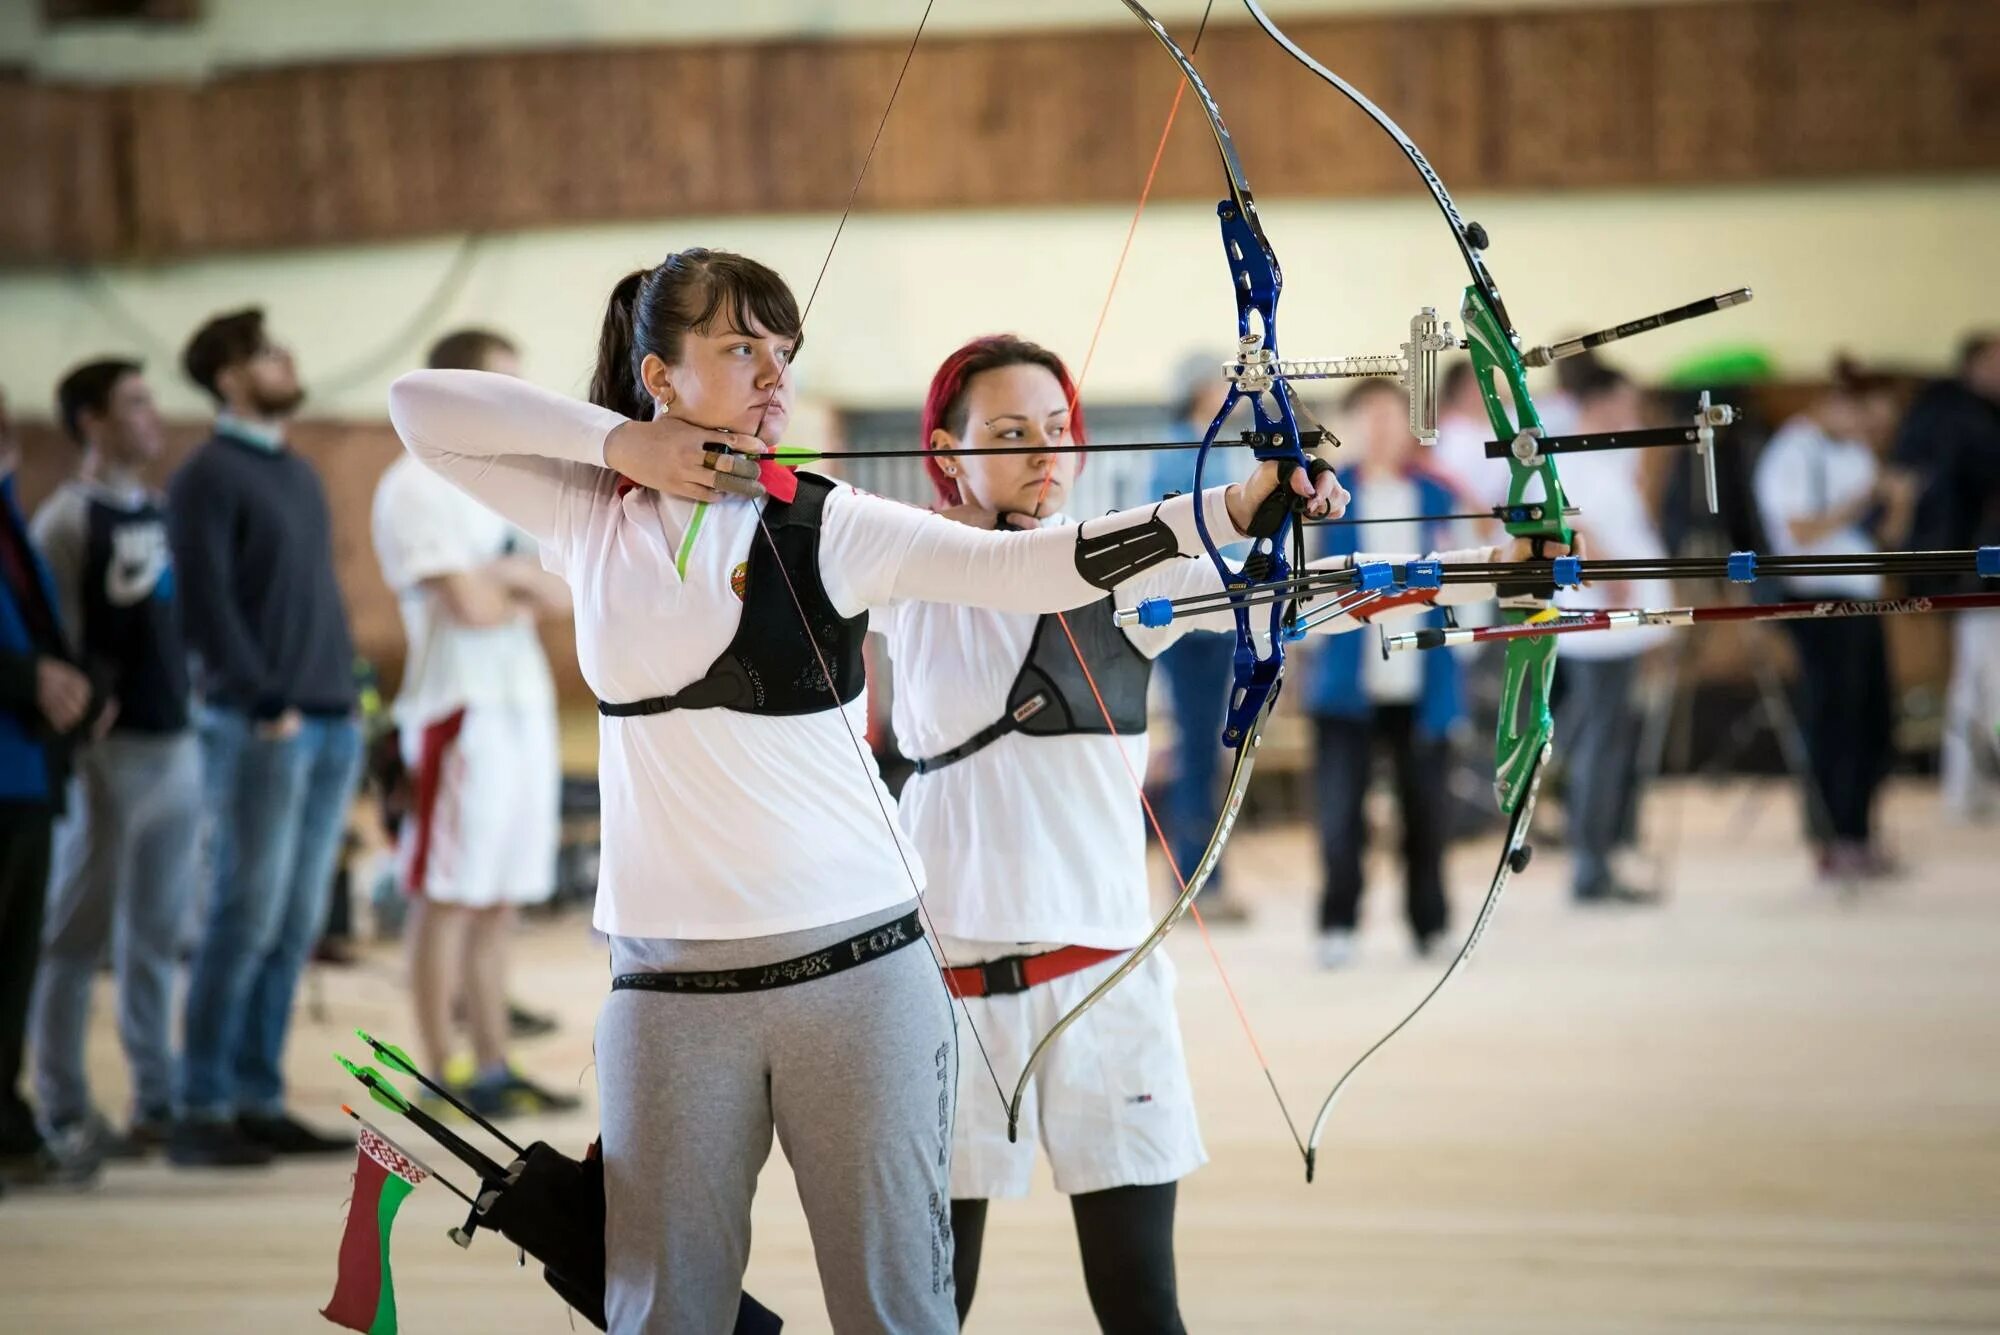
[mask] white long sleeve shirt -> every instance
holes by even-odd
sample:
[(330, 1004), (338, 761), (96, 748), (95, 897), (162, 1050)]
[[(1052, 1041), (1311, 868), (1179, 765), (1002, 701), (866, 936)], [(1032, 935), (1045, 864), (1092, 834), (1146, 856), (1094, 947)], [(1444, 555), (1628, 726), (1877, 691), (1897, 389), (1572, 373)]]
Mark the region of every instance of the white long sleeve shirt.
[[(599, 930), (624, 936), (724, 939), (776, 934), (850, 919), (906, 900), (923, 887), (923, 860), (897, 829), (894, 806), (863, 743), (865, 698), (843, 708), (785, 718), (696, 709), (599, 722), (603, 850), (594, 921)], [(406, 374), (390, 390), (391, 419), (412, 455), (538, 540), (544, 565), (572, 585), (579, 663), (588, 686), (603, 701), (629, 701), (676, 692), (702, 677), (735, 634), (743, 606), (730, 578), (747, 560), (762, 503), (731, 501), (712, 505), (681, 570), (675, 561), (697, 506), (644, 489), (618, 494), (617, 475), (602, 462), (605, 440), (623, 417), (507, 377), (460, 370)], [(953, 601), (1026, 616), (1083, 606), (1104, 596), (1075, 570), (1076, 531), (1052, 527), (1029, 532), (985, 532), (843, 486), (826, 499), (819, 551), (821, 580), (834, 607), (845, 617), (906, 600)], [(1192, 496), (1087, 523), (1092, 536), (1159, 515), (1189, 555), (1200, 551)], [(1234, 534), (1221, 487), (1201, 497), (1211, 531)]]
[[(1148, 735), (1141, 729), (1133, 734), (1006, 735), (955, 764), (912, 777), (902, 794), (901, 820), (931, 877), (925, 905), (939, 933), (964, 943), (1076, 944), (1115, 949), (1135, 945), (1151, 927), (1145, 850), (1150, 836), (1137, 793), (1148, 759)], [(934, 755), (958, 745), (1002, 716), (1011, 686), (1027, 655), (1039, 616), (927, 601), (902, 602), (876, 624), (887, 640), (894, 673), (894, 724), (901, 747), (914, 756)], [(1123, 609), (1151, 596), (1178, 598), (1220, 591), (1223, 583), (1211, 560), (1169, 561), (1118, 587), (1112, 601)], [(1161, 628), (1128, 627), (1125, 633), (1140, 652), (1154, 658), (1189, 630), (1234, 630), (1233, 614), (1225, 610), (1181, 619)], [(1441, 590), (1440, 602), (1476, 602), (1494, 597), (1492, 585), (1451, 585)], [(1495, 548), (1439, 553), (1448, 562), (1495, 560)], [(1362, 624), (1344, 614), (1314, 628), (1337, 633)], [(1360, 554), (1358, 561), (1408, 561), (1408, 555)], [(1424, 611), (1414, 607), (1384, 612), (1383, 621)], [(1317, 568), (1346, 565), (1348, 557), (1313, 562)]]

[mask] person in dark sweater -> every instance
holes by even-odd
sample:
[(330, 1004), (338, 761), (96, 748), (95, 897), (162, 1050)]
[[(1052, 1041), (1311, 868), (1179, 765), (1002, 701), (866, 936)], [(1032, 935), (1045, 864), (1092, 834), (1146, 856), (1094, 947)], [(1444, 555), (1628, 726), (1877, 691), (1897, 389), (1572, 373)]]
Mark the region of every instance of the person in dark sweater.
[[(63, 428), (84, 451), (80, 474), (53, 493), (35, 514), (31, 533), (51, 572), (62, 619), (88, 672), (116, 695), (120, 711), (108, 735), (77, 753), (69, 810), (59, 825), (31, 1023), (36, 1098), (44, 1136), (58, 1160), (81, 1163), (100, 1156), (137, 1157), (165, 1142), (172, 1118), (172, 991), (180, 937), (196, 875), (202, 805), (200, 753), (190, 723), (188, 675), (163, 503), (141, 478), (165, 446), (161, 419), (138, 362), (107, 358), (80, 365), (59, 383), (56, 403)], [(134, 1109), (129, 1132), (120, 1137), (92, 1106), (84, 1060), (94, 975), (108, 945), (115, 945), (120, 1035), (132, 1073)]]
[(285, 425), (304, 398), (290, 354), (267, 338), (260, 309), (218, 316), (197, 330), (184, 353), (185, 372), (220, 405), (214, 436), (195, 451), (169, 484), (169, 529), (202, 707), (198, 715), (211, 841), (213, 886), (188, 988), (171, 1159), (178, 1164), (228, 1166), (263, 1162), (269, 1155), (344, 1152), (353, 1142), (319, 1134), (286, 1113), (282, 1056), (296, 987), (324, 921), (344, 823), (361, 762), (351, 640), (333, 564), (330, 513), (316, 471), (285, 445)]
[[(2000, 329), (1968, 335), (1960, 347), (1958, 374), (1928, 386), (1910, 406), (1895, 439), (1895, 460), (1915, 473), (1922, 487), (1908, 544), (1921, 551), (2000, 544)], [(1963, 820), (1990, 820), (2000, 813), (2000, 608), (1963, 611), (1953, 617), (1952, 673), (1946, 699), (1946, 724), (1940, 752), (1941, 785), (1948, 812)], [(1912, 584), (1920, 593), (1977, 591), (1977, 579), (1941, 577)]]
[(29, 1007), (37, 971), (54, 820), (62, 810), (71, 744), (114, 715), (114, 708), (76, 663), (62, 629), (57, 599), (48, 568), (34, 548), (14, 494), (14, 471), (19, 456), (4, 398), (0, 396), (0, 1186), (90, 1176), (94, 1161), (59, 1162), (43, 1141), (31, 1109), (19, 1090)]

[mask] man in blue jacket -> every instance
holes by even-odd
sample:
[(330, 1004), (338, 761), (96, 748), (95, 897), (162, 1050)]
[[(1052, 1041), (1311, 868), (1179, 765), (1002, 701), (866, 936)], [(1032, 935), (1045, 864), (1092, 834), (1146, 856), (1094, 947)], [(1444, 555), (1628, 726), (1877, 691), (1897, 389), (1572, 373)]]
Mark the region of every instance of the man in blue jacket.
[(32, 1111), (19, 1090), (29, 1005), (37, 969), (54, 820), (62, 808), (70, 741), (112, 712), (74, 662), (60, 624), (57, 599), (48, 570), (33, 547), (14, 493), (14, 471), (20, 457), (4, 398), (0, 396), (0, 1184), (44, 1181), (55, 1175), (88, 1176), (96, 1167), (91, 1161), (59, 1166), (41, 1139)]
[[(1449, 925), (1444, 875), (1447, 829), (1448, 732), (1463, 713), (1458, 666), (1450, 652), (1381, 654), (1373, 632), (1321, 637), (1314, 647), (1306, 701), (1315, 730), (1316, 777), (1324, 883), (1320, 909), (1318, 958), (1322, 968), (1339, 968), (1351, 960), (1362, 892), (1368, 831), (1364, 808), (1378, 750), (1387, 750), (1393, 762), (1406, 876), (1406, 914), (1418, 953), (1428, 953)], [(1362, 456), (1359, 468), (1342, 474), (1353, 496), (1346, 517), (1360, 519), (1451, 514), (1456, 508), (1452, 487), (1421, 468), (1417, 442), (1408, 429), (1408, 399), (1390, 380), (1362, 380), (1344, 401), (1348, 445)], [(1353, 555), (1366, 531), (1370, 550), (1424, 552), (1451, 548), (1447, 521), (1414, 519), (1407, 523), (1323, 527), (1322, 555)]]

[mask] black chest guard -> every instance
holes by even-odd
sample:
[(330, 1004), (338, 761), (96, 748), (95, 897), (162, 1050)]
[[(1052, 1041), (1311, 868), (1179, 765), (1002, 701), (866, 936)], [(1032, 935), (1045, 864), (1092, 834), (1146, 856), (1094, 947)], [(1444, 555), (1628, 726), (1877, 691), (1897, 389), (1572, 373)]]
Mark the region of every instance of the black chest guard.
[(855, 700), (866, 685), (863, 649), (868, 615), (842, 617), (831, 604), (820, 576), (819, 539), (825, 498), (835, 484), (822, 476), (799, 472), (797, 497), (789, 503), (768, 500), (763, 515), (763, 530), (754, 535), (746, 567), (742, 615), (733, 639), (702, 677), (674, 694), (623, 703), (598, 702), (599, 713), (615, 718), (682, 710), (719, 708), (762, 715), (798, 715), (825, 711)]
[[(1005, 715), (955, 748), (916, 762), (917, 773), (931, 772), (964, 759), (1013, 731), (1035, 736), (1087, 735), (1136, 735), (1147, 728), (1146, 705), (1152, 662), (1112, 620), (1113, 602), (1110, 598), (1067, 613), (1068, 636), (1055, 613), (1040, 617), (1026, 658), (1009, 691)], [(1101, 710), (1091, 688), (1092, 677), (1104, 702)], [(1089, 667), (1089, 677), (1078, 660), (1078, 650)]]

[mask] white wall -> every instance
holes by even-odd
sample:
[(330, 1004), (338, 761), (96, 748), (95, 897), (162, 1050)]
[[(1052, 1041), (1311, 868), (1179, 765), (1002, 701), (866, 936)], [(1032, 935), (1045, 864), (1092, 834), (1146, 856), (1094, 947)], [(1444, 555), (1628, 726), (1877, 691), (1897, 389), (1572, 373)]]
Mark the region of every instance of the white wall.
[[(925, 0), (414, 0), (205, 0), (202, 22), (185, 28), (135, 24), (70, 25), (53, 32), (43, 28), (32, 0), (0, 1), (0, 63), (25, 63), (48, 75), (82, 79), (196, 77), (215, 69), (380, 54), (627, 42), (668, 42), (846, 35), (897, 36), (914, 32)], [(935, 0), (926, 32), (1116, 26), (1133, 21), (1118, 0)], [(1652, 0), (1275, 0), (1266, 7), (1280, 24), (1293, 17), (1333, 13), (1442, 12), (1656, 3)], [(1192, 30), (1208, 0), (1154, 0), (1147, 7), (1180, 35)], [(1246, 21), (1234, 0), (1213, 0), (1216, 22)]]
[[(1617, 358), (1642, 374), (1663, 371), (1698, 349), (1741, 343), (1769, 349), (1785, 372), (1812, 376), (1838, 351), (1914, 366), (1942, 366), (1962, 330), (2000, 322), (2000, 276), (1989, 256), (2000, 207), (2000, 175), (1950, 181), (1463, 199), (1461, 207), (1493, 234), (1489, 260), (1524, 337), (1533, 342), (1609, 324), (1743, 284), (1757, 289), (1752, 305), (1629, 341)], [(392, 376), (420, 356), (425, 340), (454, 323), (487, 322), (519, 337), (533, 378), (571, 392), (585, 384), (603, 297), (619, 272), (683, 245), (706, 244), (743, 250), (779, 267), (804, 296), (832, 234), (832, 216), (623, 225), (501, 236), (481, 242), (457, 299), (397, 347), (393, 335), (419, 311), (453, 262), (455, 241), (235, 257), (163, 266), (0, 274), (0, 382), (22, 415), (41, 414), (56, 378), (77, 359), (110, 351), (146, 354), (172, 411), (202, 412), (199, 395), (172, 371), (178, 347), (202, 316), (236, 305), (261, 302), (300, 357), (321, 414), (378, 418)], [(939, 358), (964, 337), (997, 330), (1017, 330), (1081, 361), (1128, 219), (1122, 209), (858, 217), (849, 223), (810, 321), (801, 372), (806, 393), (853, 406), (914, 402)], [(1328, 202), (1262, 201), (1265, 222), (1286, 271), (1280, 346), (1292, 358), (1394, 350), (1416, 305), (1455, 309), (1465, 274), (1428, 198)], [(1099, 400), (1155, 399), (1172, 364), (1190, 349), (1227, 350), (1234, 322), (1211, 209), (1179, 204), (1147, 211), (1085, 388)]]

